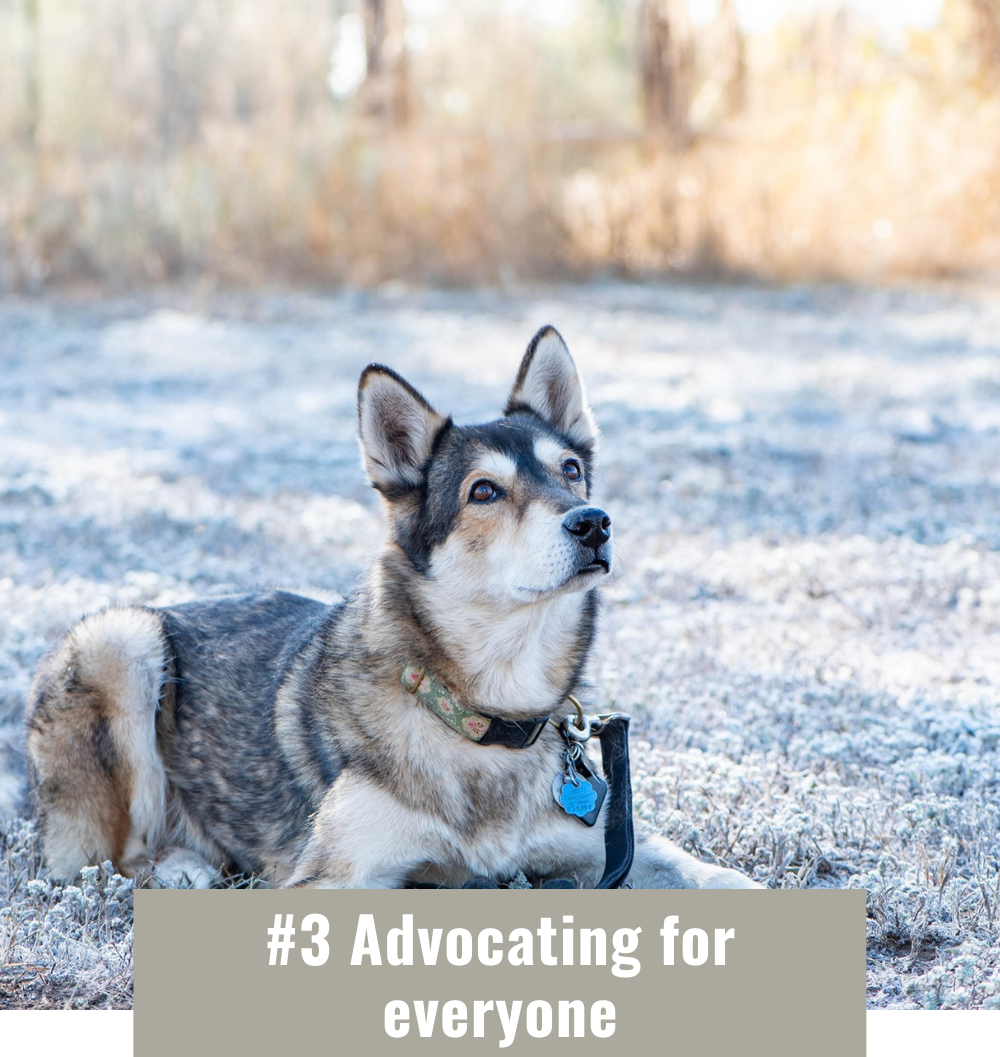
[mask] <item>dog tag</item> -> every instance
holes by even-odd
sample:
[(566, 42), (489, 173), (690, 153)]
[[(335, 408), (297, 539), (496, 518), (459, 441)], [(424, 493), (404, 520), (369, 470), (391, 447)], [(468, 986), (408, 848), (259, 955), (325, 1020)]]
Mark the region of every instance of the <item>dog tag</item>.
[(592, 812), (596, 799), (596, 794), (594, 790), (588, 783), (577, 780), (575, 784), (571, 780), (563, 779), (558, 801), (566, 812), (581, 818)]
[(555, 800), (565, 812), (578, 818), (586, 825), (593, 826), (596, 822), (608, 788), (605, 781), (590, 770), (585, 757), (581, 756), (576, 759), (568, 759), (566, 771), (556, 775), (553, 781), (552, 789)]

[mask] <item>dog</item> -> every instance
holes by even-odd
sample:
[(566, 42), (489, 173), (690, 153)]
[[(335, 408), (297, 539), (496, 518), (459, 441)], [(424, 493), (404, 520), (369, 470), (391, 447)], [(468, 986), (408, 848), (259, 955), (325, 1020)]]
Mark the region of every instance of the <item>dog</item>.
[[(336, 605), (281, 591), (209, 599), (160, 608), (110, 608), (84, 618), (42, 662), (31, 686), (27, 713), (28, 771), (51, 875), (69, 881), (87, 864), (111, 859), (119, 872), (164, 887), (209, 887), (225, 869), (255, 874), (271, 885), (352, 888), (467, 885), (475, 877), (503, 883), (522, 872), (535, 883), (566, 877), (582, 888), (596, 885), (605, 865), (604, 811), (588, 826), (555, 799), (552, 780), (566, 769), (567, 742), (550, 718), (567, 715), (569, 695), (588, 696), (584, 675), (596, 628), (599, 586), (613, 570), (611, 516), (591, 502), (598, 432), (573, 360), (559, 332), (546, 326), (529, 342), (501, 418), (463, 427), (435, 410), (413, 386), (387, 367), (371, 364), (359, 378), (358, 429), (364, 469), (383, 501), (386, 534), (376, 558), (350, 598)], [(760, 888), (739, 872), (703, 863), (656, 836), (639, 838), (627, 882), (634, 888)]]

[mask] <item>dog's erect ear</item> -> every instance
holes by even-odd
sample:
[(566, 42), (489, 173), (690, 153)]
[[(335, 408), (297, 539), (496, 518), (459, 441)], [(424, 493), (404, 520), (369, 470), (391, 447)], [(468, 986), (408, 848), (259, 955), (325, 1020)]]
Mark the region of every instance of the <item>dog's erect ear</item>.
[(416, 389), (395, 373), (382, 365), (372, 364), (365, 369), (360, 378), (358, 401), (359, 439), (365, 468), (371, 482), (376, 489), (386, 494), (410, 489), (420, 483), (439, 431), (449, 420), (435, 411)]
[(506, 405), (505, 414), (509, 415), (519, 410), (530, 410), (568, 437), (577, 448), (591, 450), (596, 446), (598, 432), (576, 366), (562, 337), (552, 326), (540, 329), (528, 346)]

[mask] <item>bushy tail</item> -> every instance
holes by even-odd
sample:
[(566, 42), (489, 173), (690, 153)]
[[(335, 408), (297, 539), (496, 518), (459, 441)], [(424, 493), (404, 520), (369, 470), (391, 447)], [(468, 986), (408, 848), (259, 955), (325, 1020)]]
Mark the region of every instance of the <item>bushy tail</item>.
[(0, 821), (10, 818), (27, 815), (28, 811), (28, 797), (26, 741), (24, 727), (18, 723), (0, 724)]

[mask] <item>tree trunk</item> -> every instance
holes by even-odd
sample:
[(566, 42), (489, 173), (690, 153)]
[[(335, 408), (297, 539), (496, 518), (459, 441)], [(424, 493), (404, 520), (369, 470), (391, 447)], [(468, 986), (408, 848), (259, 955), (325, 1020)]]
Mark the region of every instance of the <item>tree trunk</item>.
[(640, 25), (639, 38), (641, 86), (644, 117), (648, 131), (667, 135), (674, 145), (681, 145), (688, 137), (688, 115), (692, 98), (694, 74), (693, 36), (684, 0), (643, 0), (640, 9)]
[(367, 74), (358, 94), (358, 103), (361, 115), (384, 129), (398, 129), (408, 125), (411, 117), (409, 72), (405, 41), (405, 13), (402, 0), (363, 0), (363, 14), (366, 46)]

